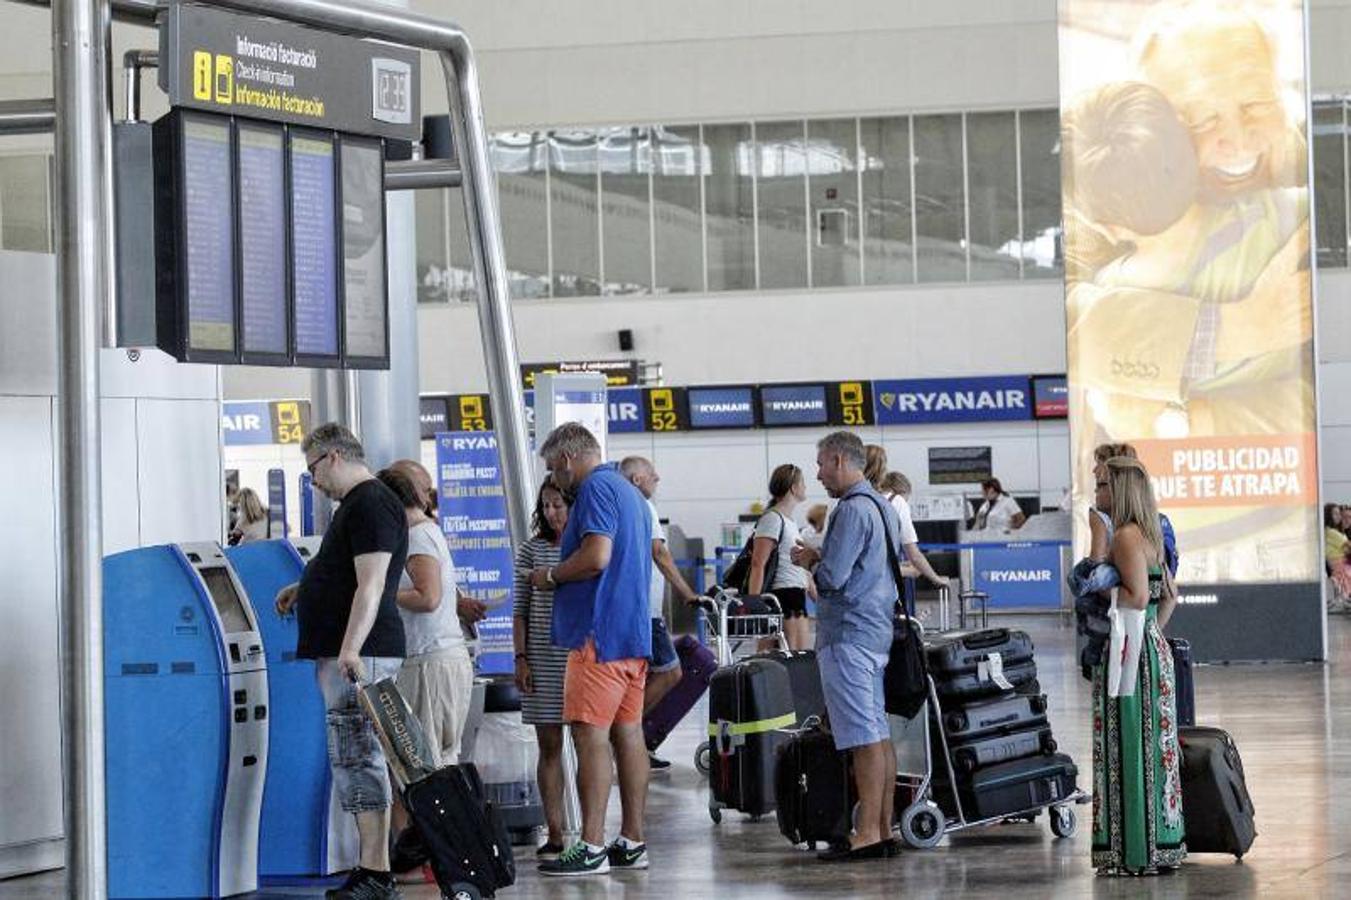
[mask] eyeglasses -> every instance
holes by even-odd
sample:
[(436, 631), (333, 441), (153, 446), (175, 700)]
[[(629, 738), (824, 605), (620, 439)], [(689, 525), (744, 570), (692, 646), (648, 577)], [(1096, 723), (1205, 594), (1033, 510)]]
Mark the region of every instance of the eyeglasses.
[(320, 463), (329, 456), (328, 451), (313, 460), (312, 462), (308, 462), (306, 465), (307, 470), (312, 478), (315, 474), (315, 470)]

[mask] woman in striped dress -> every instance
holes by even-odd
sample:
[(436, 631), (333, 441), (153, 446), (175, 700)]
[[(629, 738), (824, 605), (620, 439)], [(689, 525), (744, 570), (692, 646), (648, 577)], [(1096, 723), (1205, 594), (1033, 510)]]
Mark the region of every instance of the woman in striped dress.
[(530, 584), (530, 573), (537, 567), (555, 567), (560, 561), (560, 544), (572, 500), (555, 485), (551, 475), (541, 485), (532, 519), (533, 536), (519, 549), (515, 562), (513, 630), (515, 653), (515, 681), (522, 694), (522, 721), (536, 727), (539, 747), (537, 778), (543, 802), (548, 832), (547, 841), (536, 852), (541, 860), (555, 858), (564, 850), (562, 828), (563, 806), (563, 685), (569, 650), (551, 644), (553, 589), (535, 589)]

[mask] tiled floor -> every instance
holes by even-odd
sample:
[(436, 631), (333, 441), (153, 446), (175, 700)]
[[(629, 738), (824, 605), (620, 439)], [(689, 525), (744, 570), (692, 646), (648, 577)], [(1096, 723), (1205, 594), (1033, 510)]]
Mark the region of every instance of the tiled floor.
[[(560, 882), (541, 880), (523, 852), (520, 881), (506, 896), (566, 898), (717, 897), (990, 897), (1351, 897), (1351, 684), (1351, 621), (1336, 617), (1329, 625), (1330, 665), (1285, 665), (1199, 668), (1196, 674), (1198, 721), (1229, 729), (1240, 746), (1257, 812), (1259, 836), (1250, 854), (1238, 865), (1229, 857), (1193, 856), (1178, 873), (1151, 879), (1098, 879), (1088, 863), (1089, 807), (1079, 807), (1079, 832), (1070, 840), (1054, 840), (1043, 818), (1033, 825), (1000, 826), (951, 836), (934, 851), (909, 851), (890, 861), (844, 865), (819, 864), (808, 852), (791, 848), (778, 833), (772, 816), (756, 823), (730, 813), (718, 827), (709, 820), (705, 784), (691, 766), (702, 723), (702, 709), (685, 722), (662, 751), (677, 763), (669, 774), (654, 776), (649, 805), (649, 837), (653, 858), (649, 871)], [(1088, 691), (1072, 665), (1073, 633), (1049, 618), (1025, 622), (1037, 641), (1042, 684), (1049, 695), (1057, 741), (1081, 766), (1081, 784), (1089, 784)], [(60, 872), (0, 883), (0, 899), (60, 897), (64, 884)], [(255, 899), (322, 895), (321, 888), (259, 891)], [(435, 898), (434, 887), (406, 888), (408, 898)]]

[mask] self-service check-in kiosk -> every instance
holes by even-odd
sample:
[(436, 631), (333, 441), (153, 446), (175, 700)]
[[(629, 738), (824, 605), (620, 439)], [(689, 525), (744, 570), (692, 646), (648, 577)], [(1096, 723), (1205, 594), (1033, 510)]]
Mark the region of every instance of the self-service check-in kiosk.
[(257, 619), (242, 586), (218, 544), (150, 546), (113, 555), (104, 559), (104, 613), (106, 772), (109, 895), (113, 897), (223, 897), (257, 889), (258, 828), (267, 766), (269, 714), (268, 679)]
[(359, 848), (354, 816), (343, 812), (332, 788), (328, 759), (324, 704), (316, 682), (313, 660), (296, 659), (298, 630), (295, 616), (278, 616), (273, 600), (280, 589), (299, 580), (307, 560), (317, 550), (319, 538), (300, 540), (301, 548), (285, 540), (254, 542), (231, 547), (225, 552), (254, 604), (266, 651), (270, 698), (268, 779), (263, 797), (258, 868), (260, 880), (278, 880), (303, 876), (327, 875), (354, 867), (358, 862)]

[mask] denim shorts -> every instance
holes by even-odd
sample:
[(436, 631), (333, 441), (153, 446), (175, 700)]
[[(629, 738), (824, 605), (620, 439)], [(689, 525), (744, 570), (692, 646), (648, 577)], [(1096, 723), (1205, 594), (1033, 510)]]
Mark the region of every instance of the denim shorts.
[[(372, 725), (358, 704), (356, 688), (341, 672), (334, 657), (317, 660), (316, 677), (325, 702), (328, 752), (334, 787), (344, 811), (351, 813), (383, 810), (391, 805), (391, 791), (385, 756)], [(393, 658), (362, 657), (368, 680), (373, 681), (398, 676), (403, 659)]]
[(680, 662), (667, 626), (663, 618), (652, 618), (652, 648), (649, 660), (649, 672), (663, 672), (673, 670), (679, 666)]
[(836, 748), (842, 750), (890, 740), (890, 726), (885, 707), (883, 677), (889, 654), (871, 651), (859, 645), (846, 642), (837, 642), (818, 648), (817, 655), (824, 696)]

